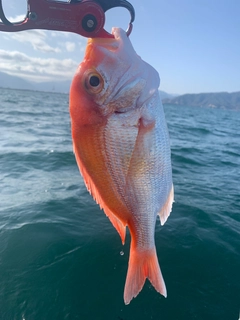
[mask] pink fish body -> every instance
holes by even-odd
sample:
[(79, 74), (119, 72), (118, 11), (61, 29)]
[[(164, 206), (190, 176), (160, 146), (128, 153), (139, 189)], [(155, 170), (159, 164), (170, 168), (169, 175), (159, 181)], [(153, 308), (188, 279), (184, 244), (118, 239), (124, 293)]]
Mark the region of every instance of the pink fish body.
[(73, 80), (70, 93), (70, 110), (72, 129), (73, 147), (77, 162), (87, 188), (95, 200), (103, 210), (119, 233), (124, 244), (126, 227), (130, 228), (131, 242), (129, 263), (124, 293), (124, 300), (127, 305), (141, 290), (147, 277), (156, 290), (166, 297), (166, 289), (157, 258), (154, 238), (156, 219), (159, 214), (162, 226), (170, 215), (173, 199), (173, 188), (169, 137), (163, 109), (158, 90), (160, 79), (155, 69), (145, 62), (137, 55), (124, 31), (118, 28), (112, 30), (115, 39), (89, 39), (84, 60), (80, 65)]

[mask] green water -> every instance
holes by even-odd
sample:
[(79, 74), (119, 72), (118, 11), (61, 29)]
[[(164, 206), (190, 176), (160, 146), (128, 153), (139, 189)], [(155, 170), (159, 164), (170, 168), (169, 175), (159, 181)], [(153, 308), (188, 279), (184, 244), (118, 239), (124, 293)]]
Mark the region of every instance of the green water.
[(128, 306), (124, 306), (123, 295), (129, 252), (129, 234), (126, 244), (122, 246), (119, 236), (106, 217), (88, 194), (79, 173), (72, 151), (67, 95), (0, 89), (0, 183), (1, 187), (0, 202), (0, 320), (7, 320), (59, 320), (63, 319), (144, 320), (152, 319), (169, 320), (238, 320), (240, 305), (240, 113), (230, 111), (171, 106), (165, 106), (165, 112), (169, 127), (172, 149), (173, 175), (176, 196), (172, 214), (163, 228), (158, 222), (156, 229), (156, 244), (159, 260), (168, 291), (168, 299), (162, 298), (147, 281), (142, 291)]

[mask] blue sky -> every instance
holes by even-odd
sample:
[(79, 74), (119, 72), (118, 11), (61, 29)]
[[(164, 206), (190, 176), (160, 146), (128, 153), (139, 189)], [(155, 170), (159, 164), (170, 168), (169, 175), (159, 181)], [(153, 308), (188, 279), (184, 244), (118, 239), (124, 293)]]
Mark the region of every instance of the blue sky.
[[(167, 92), (180, 94), (189, 93), (212, 92), (228, 91), (229, 92), (240, 91), (240, 0), (130, 0), (136, 11), (136, 17), (132, 34), (130, 38), (137, 53), (146, 61), (155, 67), (161, 76), (161, 84), (160, 89)], [(40, 30), (35, 30), (16, 33), (6, 33), (0, 32), (0, 71), (19, 76), (32, 81), (51, 81), (71, 79), (78, 65), (83, 58), (86, 45), (86, 39), (78, 35)], [(112, 9), (107, 14), (106, 30), (110, 30), (112, 26), (127, 27), (129, 16), (127, 9)], [(15, 18), (26, 12), (26, 0), (2, 0), (7, 18)]]

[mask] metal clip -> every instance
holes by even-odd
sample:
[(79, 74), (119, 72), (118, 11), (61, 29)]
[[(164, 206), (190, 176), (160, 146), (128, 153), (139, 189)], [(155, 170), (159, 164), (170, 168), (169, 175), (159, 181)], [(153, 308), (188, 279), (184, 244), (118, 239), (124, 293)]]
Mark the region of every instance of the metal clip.
[(133, 6), (128, 1), (124, 0), (69, 0), (68, 2), (64, 2), (49, 0), (28, 0), (28, 10), (24, 21), (11, 23), (6, 17), (3, 10), (2, 0), (0, 0), (0, 18), (2, 22), (0, 22), (0, 31), (13, 32), (34, 29), (42, 29), (60, 31), (73, 32), (85, 37), (94, 38), (112, 38), (113, 36), (104, 29), (105, 19), (105, 13), (106, 11), (116, 7), (124, 7), (129, 10), (131, 17), (130, 23), (126, 32), (129, 37), (132, 30), (132, 23), (135, 18), (135, 14)]

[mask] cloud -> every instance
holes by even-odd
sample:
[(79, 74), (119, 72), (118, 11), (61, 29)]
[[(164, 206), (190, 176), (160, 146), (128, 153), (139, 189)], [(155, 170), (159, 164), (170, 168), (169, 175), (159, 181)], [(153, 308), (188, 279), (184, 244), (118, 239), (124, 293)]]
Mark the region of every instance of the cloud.
[(8, 51), (0, 49), (0, 70), (8, 73), (13, 75), (17, 75), (28, 80), (32, 80), (37, 82), (46, 81), (59, 80), (66, 80), (72, 78), (76, 70), (78, 63), (71, 59), (65, 59), (45, 58), (47, 59), (41, 58), (31, 57), (21, 52), (17, 51)]
[(65, 38), (69, 38), (71, 34), (72, 33), (67, 32), (55, 31), (51, 31), (51, 36), (54, 38), (60, 37), (64, 36)]
[(57, 53), (61, 52), (60, 48), (56, 47), (53, 47), (48, 44), (47, 43), (47, 32), (43, 30), (29, 30), (15, 33), (11, 33), (10, 36), (12, 39), (22, 43), (29, 43), (35, 49), (33, 50), (40, 51), (46, 53)]
[(76, 47), (74, 42), (66, 42), (65, 45), (67, 51), (69, 52), (73, 52), (75, 50), (75, 46)]
[[(64, 32), (59, 34), (62, 35), (62, 36), (66, 34), (68, 35), (68, 37), (67, 41), (63, 41), (63, 37), (61, 37), (60, 42), (59, 40), (58, 44), (61, 48), (62, 52), (72, 52), (76, 51), (79, 52), (84, 52), (87, 44), (87, 38), (82, 37), (76, 34), (64, 33)], [(51, 36), (56, 37), (56, 36), (51, 33)]]

